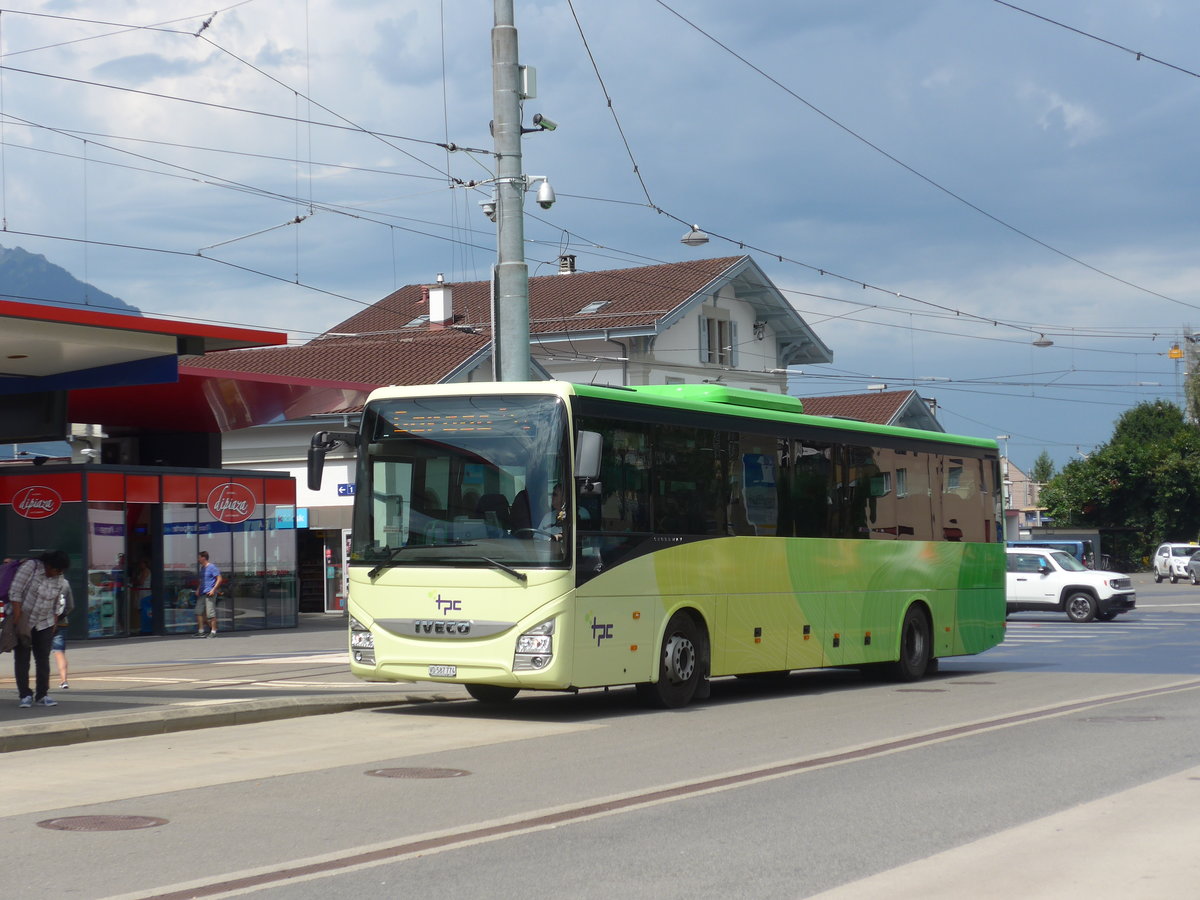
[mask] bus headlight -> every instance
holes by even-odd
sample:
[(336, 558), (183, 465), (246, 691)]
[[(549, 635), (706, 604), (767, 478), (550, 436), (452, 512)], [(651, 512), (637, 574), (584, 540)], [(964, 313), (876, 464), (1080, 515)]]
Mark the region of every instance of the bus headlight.
[(350, 651), (354, 661), (361, 664), (374, 665), (375, 660), (373, 636), (369, 629), (353, 617), (350, 617)]
[(551, 662), (553, 654), (553, 636), (555, 628), (554, 618), (543, 622), (522, 634), (518, 637), (513, 667), (514, 671), (529, 671), (542, 669)]

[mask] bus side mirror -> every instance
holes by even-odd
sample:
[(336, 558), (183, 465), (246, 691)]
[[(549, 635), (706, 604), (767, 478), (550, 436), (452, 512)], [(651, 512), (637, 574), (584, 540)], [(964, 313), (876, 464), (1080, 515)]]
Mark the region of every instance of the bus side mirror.
[(330, 432), (322, 431), (313, 435), (307, 457), (307, 483), (310, 491), (319, 491), (321, 487), (323, 467), (326, 454), (340, 445), (355, 447), (358, 443), (358, 434), (348, 432)]
[(594, 480), (599, 477), (603, 442), (602, 437), (599, 433), (588, 431), (579, 431), (576, 436), (576, 447), (575, 474), (576, 478)]

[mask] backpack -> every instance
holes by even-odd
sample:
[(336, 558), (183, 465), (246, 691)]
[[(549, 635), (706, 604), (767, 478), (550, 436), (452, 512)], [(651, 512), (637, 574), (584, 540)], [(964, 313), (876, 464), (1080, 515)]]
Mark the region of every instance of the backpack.
[(8, 602), (11, 585), (20, 566), (24, 563), (31, 560), (33, 558), (16, 558), (0, 564), (0, 604)]
[(29, 560), (23, 559), (12, 559), (0, 565), (0, 616), (3, 620), (3, 625), (0, 629), (0, 653), (7, 653), (15, 647), (19, 640), (15, 618), (9, 614), (8, 599), (12, 582), (20, 565)]

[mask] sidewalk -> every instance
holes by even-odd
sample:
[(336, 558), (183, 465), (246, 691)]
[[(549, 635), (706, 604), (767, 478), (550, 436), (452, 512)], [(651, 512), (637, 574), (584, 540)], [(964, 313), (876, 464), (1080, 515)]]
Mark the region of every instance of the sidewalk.
[(461, 686), (432, 683), (370, 684), (350, 676), (347, 660), (345, 618), (338, 614), (301, 614), (297, 629), (221, 633), (216, 639), (200, 639), (187, 635), (68, 642), (69, 690), (61, 690), (52, 659), (50, 696), (60, 704), (53, 708), (18, 709), (11, 654), (0, 655), (0, 752), (328, 713), (368, 707), (463, 699), (468, 696)]

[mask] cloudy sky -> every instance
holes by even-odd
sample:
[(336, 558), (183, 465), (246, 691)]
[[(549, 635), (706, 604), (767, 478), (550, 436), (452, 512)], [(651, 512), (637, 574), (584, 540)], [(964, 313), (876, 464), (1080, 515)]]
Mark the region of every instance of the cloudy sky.
[[(526, 123), (539, 111), (560, 126), (524, 139), (525, 173), (549, 175), (559, 199), (551, 211), (526, 206), (530, 274), (551, 274), (561, 251), (591, 270), (750, 252), (832, 350), (835, 361), (794, 379), (801, 395), (853, 393), (884, 383), (935, 398), (948, 431), (988, 437), (1007, 434), (1012, 461), (1026, 470), (1044, 448), (1060, 466), (1108, 439), (1121, 411), (1156, 396), (1180, 402), (1183, 365), (1167, 355), (1200, 320), (1197, 205), (1200, 5), (1184, 0), (1029, 0), (1011, 5), (989, 0), (516, 0), (521, 62), (537, 68), (538, 98), (525, 103)], [(16, 1), (0, 11), (0, 242), (35, 252), (148, 313), (283, 330), (302, 342), (404, 284), (486, 279), (494, 258), (495, 230), (478, 208), (487, 192), (448, 185), (491, 177), (491, 4), (456, 0), (246, 0), (217, 10), (180, 0)], [(693, 221), (714, 237), (706, 247), (686, 248), (678, 240)]]

